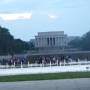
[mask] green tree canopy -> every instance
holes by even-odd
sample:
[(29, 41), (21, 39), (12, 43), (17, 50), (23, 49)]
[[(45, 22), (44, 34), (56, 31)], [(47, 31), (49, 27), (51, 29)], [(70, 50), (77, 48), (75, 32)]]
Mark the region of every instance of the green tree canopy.
[(90, 31), (88, 32), (81, 37), (82, 38), (77, 38), (71, 41), (69, 44), (71, 47), (78, 48), (82, 50), (90, 50)]
[(81, 48), (84, 50), (90, 50), (90, 31), (88, 32), (82, 36), (81, 44)]
[(8, 29), (0, 26), (0, 54), (7, 54), (18, 53), (22, 53), (27, 50), (29, 50), (29, 48), (30, 48), (28, 43), (19, 39), (14, 39), (14, 38), (10, 33)]

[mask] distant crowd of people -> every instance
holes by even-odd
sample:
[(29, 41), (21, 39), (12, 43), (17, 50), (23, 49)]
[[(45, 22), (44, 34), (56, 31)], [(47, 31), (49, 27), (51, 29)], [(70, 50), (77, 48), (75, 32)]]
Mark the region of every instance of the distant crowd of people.
[(8, 65), (6, 64), (11, 65), (15, 65), (13, 64), (17, 65), (21, 65), (21, 63), (24, 64), (28, 64), (28, 62), (34, 64), (35, 63), (40, 64), (44, 63), (42, 64), (47, 64), (51, 62), (53, 64), (58, 63), (59, 65), (60, 62), (64, 62), (68, 63), (73, 61), (73, 60), (77, 62), (78, 62), (79, 59), (77, 58), (78, 59), (73, 59), (69, 56), (40, 56), (34, 57), (35, 56), (31, 57), (13, 57), (9, 59), (4, 59), (0, 60), (0, 64), (3, 65)]
[(15, 58), (5, 59), (0, 60), (0, 64), (3, 65), (8, 65), (6, 64), (11, 65), (15, 65), (13, 64), (17, 65), (20, 65), (22, 61), (23, 64), (27, 64), (27, 58), (17, 57), (13, 57)]
[(57, 63), (58, 60), (58, 63), (62, 62), (66, 62), (66, 63), (74, 61), (73, 60), (77, 62), (78, 62), (78, 59), (74, 59), (69, 56), (42, 56), (38, 57), (32, 57), (31, 59), (32, 61), (30, 62), (35, 63), (41, 64), (42, 63), (47, 64), (51, 62), (53, 63)]

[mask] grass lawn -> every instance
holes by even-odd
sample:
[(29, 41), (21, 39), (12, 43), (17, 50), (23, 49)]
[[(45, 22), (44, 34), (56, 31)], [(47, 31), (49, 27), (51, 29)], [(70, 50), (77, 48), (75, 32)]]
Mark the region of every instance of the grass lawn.
[(50, 80), (61, 79), (65, 79), (78, 78), (90, 78), (90, 72), (67, 72), (65, 73), (59, 73), (45, 74), (41, 74), (27, 75), (22, 75), (8, 76), (0, 76), (0, 82), (8, 82), (21, 81), (26, 81), (39, 80)]

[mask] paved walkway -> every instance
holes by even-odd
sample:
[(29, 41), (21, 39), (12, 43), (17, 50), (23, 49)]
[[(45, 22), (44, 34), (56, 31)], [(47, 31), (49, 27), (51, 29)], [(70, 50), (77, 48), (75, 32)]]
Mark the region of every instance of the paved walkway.
[(74, 79), (60, 80), (53, 80), (39, 81), (32, 81), (18, 82), (0, 82), (0, 90), (90, 90), (90, 79), (86, 78), (88, 79)]

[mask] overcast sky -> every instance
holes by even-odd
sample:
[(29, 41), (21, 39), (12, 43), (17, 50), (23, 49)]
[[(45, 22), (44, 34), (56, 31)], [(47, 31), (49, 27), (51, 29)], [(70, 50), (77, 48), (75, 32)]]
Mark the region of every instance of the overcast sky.
[(90, 0), (0, 0), (0, 25), (9, 29), (12, 35), (14, 35), (15, 38), (20, 38), (27, 41), (35, 37), (33, 36), (37, 35), (37, 32), (52, 31), (65, 31), (65, 33), (72, 36), (73, 35), (75, 36), (82, 35), (86, 32), (90, 30)]

